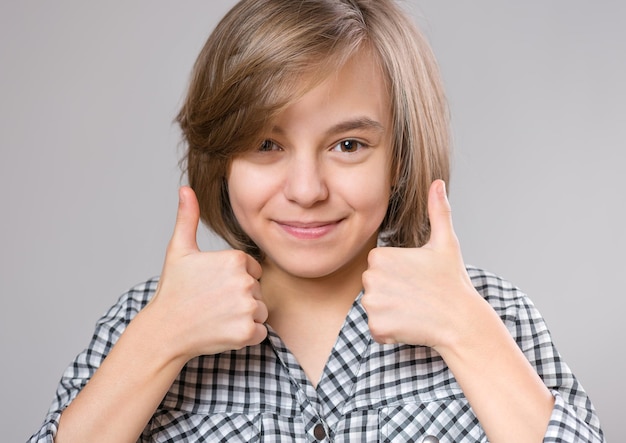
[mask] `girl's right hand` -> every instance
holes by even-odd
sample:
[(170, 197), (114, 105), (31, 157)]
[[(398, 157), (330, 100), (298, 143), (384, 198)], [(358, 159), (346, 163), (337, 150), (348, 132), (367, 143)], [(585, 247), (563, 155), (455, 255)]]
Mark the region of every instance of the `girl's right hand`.
[(262, 299), (259, 281), (263, 270), (256, 260), (242, 251), (232, 250), (205, 252), (199, 250), (196, 239), (200, 213), (197, 199), (193, 189), (182, 186), (179, 192), (179, 203), (175, 229), (167, 250), (164, 266), (155, 296), (140, 315), (146, 320), (159, 322), (159, 335), (164, 341), (164, 346), (171, 346), (170, 352), (187, 360), (200, 355), (209, 355), (259, 344), (268, 334), (264, 324), (268, 316), (268, 310)]

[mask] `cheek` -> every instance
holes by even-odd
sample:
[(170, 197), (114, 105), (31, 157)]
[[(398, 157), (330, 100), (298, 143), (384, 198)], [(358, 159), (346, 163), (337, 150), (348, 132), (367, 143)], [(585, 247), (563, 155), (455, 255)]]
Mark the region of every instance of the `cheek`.
[(240, 223), (245, 219), (242, 216), (246, 210), (255, 199), (253, 195), (256, 188), (252, 186), (253, 178), (250, 173), (246, 173), (246, 167), (236, 160), (230, 166), (227, 179), (229, 197), (231, 206), (236, 217)]
[(366, 191), (370, 196), (369, 203), (371, 206), (372, 217), (375, 218), (378, 227), (383, 220), (386, 214), (391, 194), (391, 179), (387, 162), (384, 162), (384, 166), (378, 168), (369, 178), (365, 184), (370, 184)]
[(251, 218), (256, 214), (258, 214), (266, 203), (275, 193), (275, 185), (272, 181), (273, 174), (268, 174), (266, 170), (262, 168), (255, 167), (244, 161), (240, 161), (234, 160), (230, 168), (227, 179), (229, 197), (231, 206), (235, 216), (244, 230), (248, 230)]
[(385, 163), (378, 164), (354, 174), (343, 174), (337, 185), (345, 199), (351, 206), (365, 217), (372, 218), (372, 223), (381, 222), (386, 213), (391, 191), (391, 181)]

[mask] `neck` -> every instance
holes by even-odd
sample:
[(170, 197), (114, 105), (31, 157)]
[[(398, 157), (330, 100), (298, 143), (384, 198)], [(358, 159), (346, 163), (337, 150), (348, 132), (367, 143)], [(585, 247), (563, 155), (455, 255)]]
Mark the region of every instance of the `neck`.
[(305, 278), (291, 273), (269, 260), (262, 261), (263, 273), (260, 283), (264, 301), (269, 311), (268, 324), (274, 329), (297, 360), (314, 387), (320, 380), (326, 363), (347, 315), (356, 297), (362, 288), (362, 274), (367, 268), (367, 257), (371, 248), (375, 246), (374, 240), (362, 249), (355, 258), (339, 269), (327, 275), (314, 278)]
[(349, 265), (325, 276), (314, 278), (304, 278), (290, 274), (273, 263), (267, 260), (263, 262), (263, 275), (260, 282), (264, 301), (268, 308), (269, 314), (268, 323), (273, 327), (280, 323), (287, 318), (294, 318), (301, 314), (322, 314), (343, 319), (352, 305), (356, 297), (362, 288), (362, 274), (367, 268), (367, 258), (368, 250), (362, 252), (360, 257)]

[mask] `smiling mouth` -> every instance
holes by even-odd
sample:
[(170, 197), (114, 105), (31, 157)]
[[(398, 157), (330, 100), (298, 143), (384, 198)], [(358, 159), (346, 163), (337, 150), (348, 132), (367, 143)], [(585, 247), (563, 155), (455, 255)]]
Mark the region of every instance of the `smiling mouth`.
[(306, 223), (291, 221), (276, 221), (277, 225), (290, 235), (299, 239), (316, 239), (324, 237), (336, 229), (342, 220), (334, 220), (336, 221), (320, 222), (314, 222)]

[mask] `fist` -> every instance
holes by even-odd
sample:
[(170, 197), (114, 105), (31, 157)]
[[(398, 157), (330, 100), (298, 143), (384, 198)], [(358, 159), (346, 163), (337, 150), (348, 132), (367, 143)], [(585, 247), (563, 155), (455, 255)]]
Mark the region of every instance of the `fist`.
[(259, 282), (262, 270), (258, 262), (244, 252), (231, 250), (214, 252), (203, 252), (199, 250), (196, 238), (200, 212), (197, 198), (190, 187), (182, 187), (179, 192), (179, 206), (174, 232), (167, 250), (164, 266), (156, 293), (146, 310), (156, 319), (162, 323), (161, 327), (167, 329), (172, 345), (178, 347), (177, 351), (188, 359), (201, 355), (214, 354), (260, 343), (268, 335), (264, 324), (269, 313), (262, 300)]
[(452, 225), (451, 210), (446, 195), (444, 181), (436, 180), (430, 187), (428, 199), (428, 210), (431, 232), (429, 242), (420, 248), (374, 248), (368, 256), (368, 268), (362, 275), (364, 291), (362, 302), (368, 314), (369, 327), (373, 338), (379, 343), (398, 343), (429, 346), (435, 348), (451, 343), (457, 334), (464, 333), (471, 324), (471, 314), (477, 305), (483, 303), (483, 299), (473, 287), (465, 268), (458, 241)]

